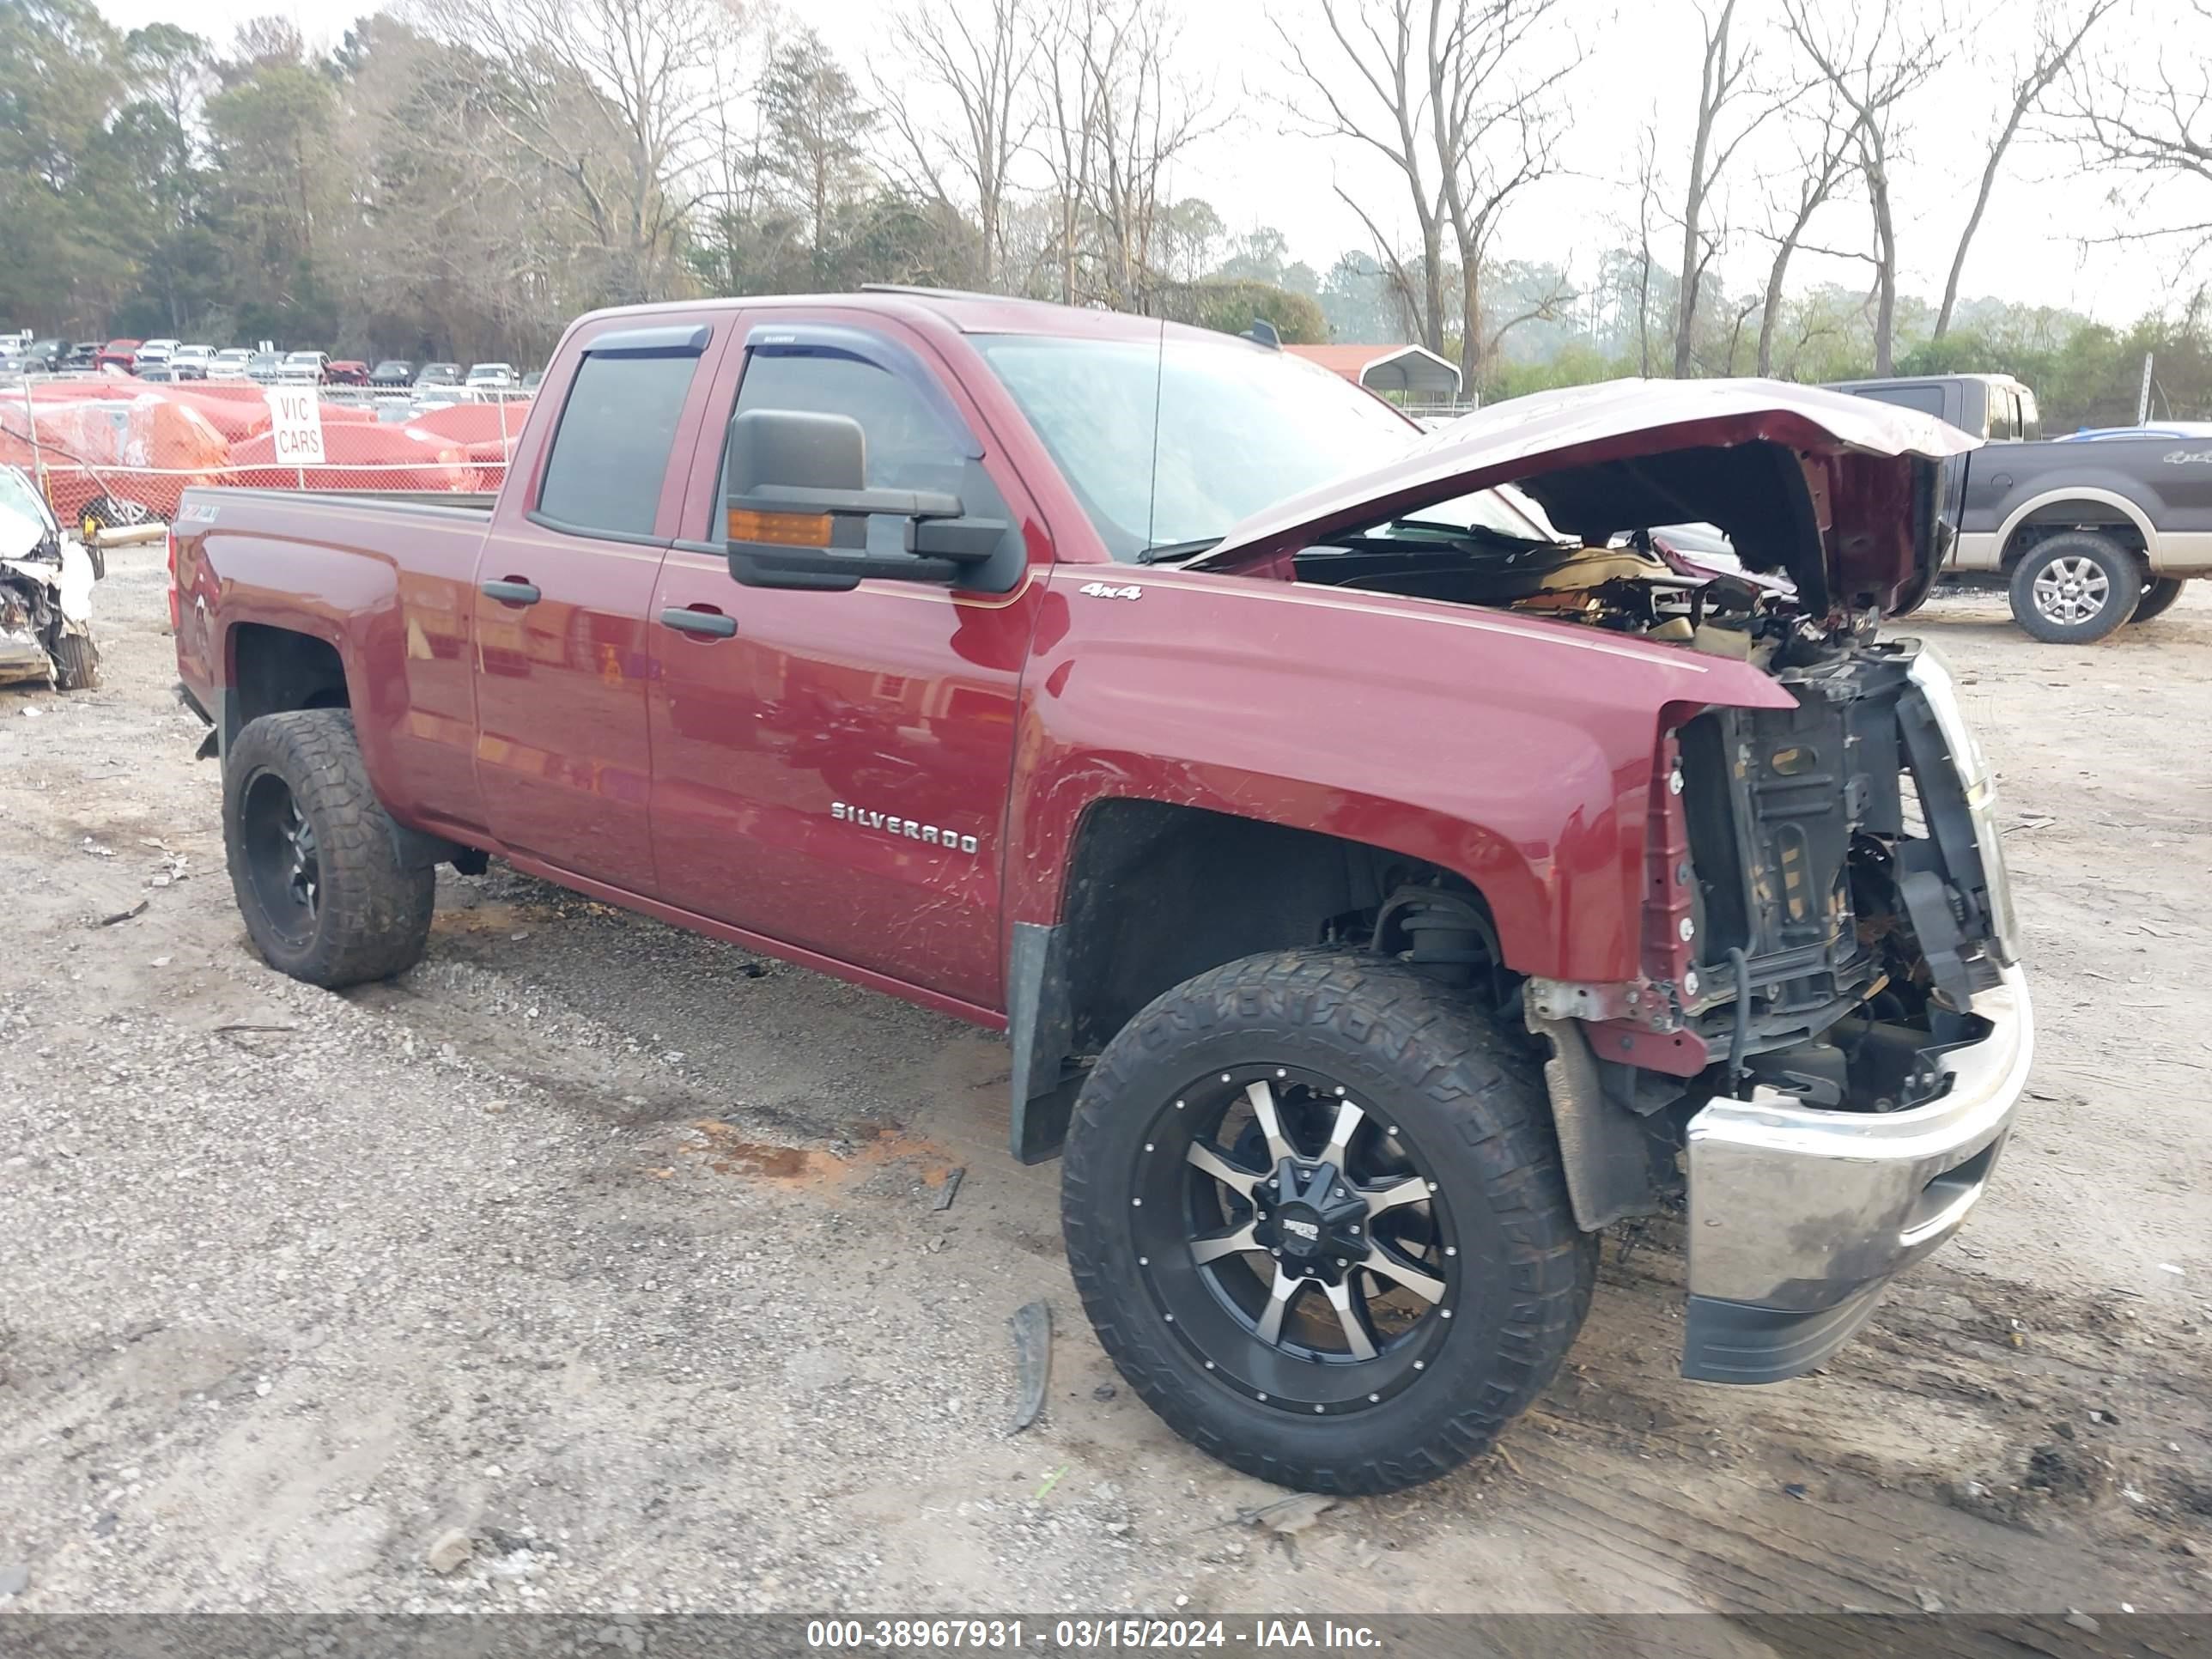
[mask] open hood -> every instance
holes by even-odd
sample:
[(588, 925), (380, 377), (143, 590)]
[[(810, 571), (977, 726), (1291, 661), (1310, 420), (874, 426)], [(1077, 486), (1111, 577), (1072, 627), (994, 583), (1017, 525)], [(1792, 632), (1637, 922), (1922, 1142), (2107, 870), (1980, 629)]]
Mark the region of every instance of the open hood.
[(1706, 521), (1725, 531), (1746, 568), (1788, 575), (1808, 613), (1890, 605), (1923, 583), (1940, 560), (1937, 473), (1942, 459), (1978, 447), (1980, 441), (1928, 415), (1853, 396), (1767, 380), (1626, 380), (1534, 393), (1479, 411), (1420, 438), (1401, 459), (1286, 500), (1245, 520), (1189, 568), (1287, 574), (1291, 555), (1329, 537), (1375, 526), (1476, 490), (1510, 482), (1535, 499), (1561, 532), (1595, 546), (1620, 532), (1676, 523)]

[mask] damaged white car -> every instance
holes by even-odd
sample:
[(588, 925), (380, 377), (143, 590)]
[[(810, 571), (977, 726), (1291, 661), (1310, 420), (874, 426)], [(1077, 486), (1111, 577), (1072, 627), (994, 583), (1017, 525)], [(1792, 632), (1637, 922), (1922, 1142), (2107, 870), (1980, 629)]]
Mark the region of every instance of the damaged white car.
[(38, 682), (62, 690), (89, 690), (99, 683), (99, 653), (89, 627), (94, 583), (105, 573), (102, 555), (64, 530), (33, 483), (20, 469), (0, 465), (0, 684)]

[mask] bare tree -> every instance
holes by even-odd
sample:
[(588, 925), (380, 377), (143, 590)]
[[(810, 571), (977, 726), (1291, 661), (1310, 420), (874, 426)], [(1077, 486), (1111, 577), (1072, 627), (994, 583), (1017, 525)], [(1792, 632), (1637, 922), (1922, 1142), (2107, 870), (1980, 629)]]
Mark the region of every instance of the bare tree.
[(1338, 185), (1336, 192), (1356, 213), (1370, 234), (1400, 303), (1415, 324), (1421, 344), (1441, 355), (1443, 346), (1443, 236), (1445, 210), (1430, 117), (1428, 76), (1416, 16), (1431, 0), (1319, 0), (1321, 16), (1334, 53), (1307, 50), (1304, 32), (1279, 17), (1273, 21), (1289, 68), (1317, 102), (1283, 103), (1294, 126), (1309, 136), (1355, 142), (1382, 157), (1399, 173), (1407, 192), (1421, 245), (1418, 267), (1410, 270), (1364, 204)]
[(734, 45), (741, 17), (732, 0), (413, 0), (414, 14), (429, 32), (478, 54), (497, 78), (487, 106), (501, 145), (480, 151), (486, 189), (537, 187), (537, 179), (498, 173), (500, 150), (526, 159), (564, 181), (566, 199), (554, 204), (574, 222), (578, 245), (599, 250), (608, 264), (608, 297), (626, 301), (659, 296), (676, 284), (679, 230), (698, 197), (687, 179), (707, 144), (723, 94), (719, 70)]
[(1482, 277), (1491, 242), (1512, 198), (1553, 172), (1562, 115), (1551, 97), (1558, 84), (1581, 62), (1578, 48), (1531, 67), (1537, 43), (1563, 37), (1562, 0), (1430, 0), (1426, 46), (1429, 92), (1442, 194), (1462, 270), (1462, 385), (1474, 387), (1489, 356), (1482, 315)]
[(1051, 136), (1046, 154), (1060, 210), (1062, 299), (1097, 299), (1118, 307), (1145, 309), (1157, 274), (1154, 250), (1173, 199), (1168, 175), (1189, 149), (1221, 124), (1206, 114), (1203, 89), (1172, 70), (1179, 31), (1164, 0), (1069, 0), (1055, 23), (1042, 78)]
[(1704, 37), (1699, 94), (1681, 224), (1682, 236), (1673, 372), (1680, 379), (1690, 373), (1696, 319), (1706, 270), (1725, 239), (1711, 232), (1707, 214), (1714, 191), (1736, 151), (1778, 106), (1772, 102), (1763, 104), (1730, 132), (1723, 130), (1729, 106), (1754, 91), (1749, 78), (1756, 51), (1730, 37), (1737, 0), (1722, 0), (1717, 16), (1703, 3), (1696, 6)]
[(2088, 0), (2069, 29), (2063, 11), (2055, 4), (2039, 8), (2032, 50), (2014, 78), (2007, 118), (1991, 144), (1980, 175), (1977, 195), (1955, 248), (1932, 337), (1940, 341), (1948, 331), (1954, 311), (1964, 265), (2013, 140), (2031, 112), (2039, 108), (2050, 88), (2075, 58), (2092, 28), (2118, 3), (2118, 0)]
[(973, 202), (981, 235), (980, 282), (988, 289), (999, 280), (1012, 172), (1042, 115), (1032, 90), (1045, 38), (1029, 0), (981, 0), (981, 7), (924, 3), (894, 18), (890, 27), (891, 52), (903, 66), (902, 83), (950, 104), (950, 121), (934, 124), (914, 112), (904, 95), (886, 94), (882, 112), (908, 153), (919, 182), (939, 201), (952, 205), (957, 196)]
[(1908, 15), (1908, 0), (1871, 0), (1865, 5), (1819, 8), (1813, 0), (1782, 0), (1788, 31), (1850, 112), (1856, 167), (1865, 185), (1874, 233), (1875, 276), (1875, 373), (1886, 376), (1893, 371), (1898, 257), (1891, 172), (1903, 100), (1932, 75), (1943, 58), (1948, 26), (1940, 9)]
[[(2130, 224), (2099, 240), (2107, 242), (2185, 241), (2189, 259), (2212, 244), (2212, 0), (2186, 0), (2185, 9), (2173, 11), (2162, 3), (2156, 15), (2168, 45), (2148, 70), (2125, 60), (2077, 64), (2069, 70), (2065, 114), (2076, 133), (2085, 162), (2130, 181), (2122, 189), (2133, 197)], [(2170, 205), (2175, 184), (2196, 185), (2205, 205), (2176, 219)]]
[(1420, 239), (1419, 270), (1410, 271), (1364, 205), (1338, 187), (1370, 232), (1401, 300), (1419, 320), (1424, 345), (1440, 353), (1444, 347), (1444, 234), (1449, 231), (1459, 272), (1461, 364), (1463, 384), (1475, 385), (1496, 334), (1486, 335), (1482, 313), (1483, 277), (1492, 239), (1513, 198), (1554, 171), (1560, 120), (1552, 94), (1580, 59), (1574, 52), (1542, 57), (1564, 38), (1558, 0), (1318, 0), (1328, 51), (1306, 45), (1306, 33), (1279, 16), (1274, 25), (1289, 68), (1316, 102), (1285, 105), (1296, 126), (1309, 135), (1356, 143), (1388, 160), (1404, 182)]
[(1657, 215), (1656, 139), (1653, 123), (1649, 119), (1638, 136), (1636, 313), (1639, 376), (1650, 378), (1652, 372), (1651, 315), (1653, 259), (1651, 247), (1653, 223)]
[(1790, 263), (1804, 240), (1814, 216), (1831, 200), (1845, 176), (1853, 147), (1853, 125), (1847, 108), (1832, 87), (1821, 84), (1818, 101), (1797, 100), (1792, 125), (1801, 134), (1795, 167), (1786, 174), (1794, 192), (1772, 220), (1782, 228), (1764, 233), (1774, 245), (1762, 301), (1755, 372), (1763, 377), (1773, 373), (1774, 346), (1782, 309), (1784, 288)]

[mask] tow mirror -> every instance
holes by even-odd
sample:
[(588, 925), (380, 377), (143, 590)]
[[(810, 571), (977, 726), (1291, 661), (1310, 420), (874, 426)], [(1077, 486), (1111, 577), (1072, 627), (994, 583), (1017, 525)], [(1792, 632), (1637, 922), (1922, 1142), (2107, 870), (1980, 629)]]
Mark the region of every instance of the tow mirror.
[[(729, 424), (724, 476), (726, 552), (732, 579), (755, 587), (848, 591), (865, 577), (952, 584), (993, 557), (1006, 531), (1004, 523), (967, 518), (958, 496), (945, 492), (871, 489), (866, 486), (866, 437), (859, 422), (849, 416), (789, 410), (754, 410), (738, 413)], [(904, 553), (894, 555), (867, 551), (867, 522), (877, 515), (905, 519)]]

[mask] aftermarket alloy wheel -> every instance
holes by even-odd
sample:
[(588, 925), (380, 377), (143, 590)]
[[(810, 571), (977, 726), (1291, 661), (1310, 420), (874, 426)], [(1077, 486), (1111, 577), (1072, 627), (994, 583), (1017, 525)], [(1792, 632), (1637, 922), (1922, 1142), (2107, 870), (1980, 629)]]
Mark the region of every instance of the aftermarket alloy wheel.
[(1523, 1045), (1459, 997), (1384, 959), (1335, 952), (1299, 952), (1248, 958), (1183, 984), (1151, 1005), (1106, 1048), (1079, 1102), (1064, 1167), (1063, 1218), (1074, 1275), (1102, 1343), (1138, 1392), (1176, 1430), (1223, 1461), (1280, 1484), (1333, 1492), (1389, 1491), (1437, 1477), (1485, 1448), (1551, 1376), (1582, 1322), (1595, 1267), (1595, 1242), (1576, 1230), (1546, 1124), (1539, 1066)]
[(2051, 643), (2089, 643), (2107, 637), (2134, 616), (2143, 592), (2145, 576), (2142, 562), (2133, 552), (2106, 536), (2093, 532), (2068, 532), (2039, 543), (2018, 563), (2010, 580), (2009, 594), (2014, 621), (2034, 639)]
[(223, 817), (228, 861), (236, 900), (254, 945), (274, 969), (312, 984), (334, 988), (398, 974), (420, 959), (427, 940), (434, 900), (434, 871), (401, 866), (391, 820), (374, 793), (360, 754), (349, 711), (339, 708), (292, 711), (255, 719), (240, 732), (226, 758)]

